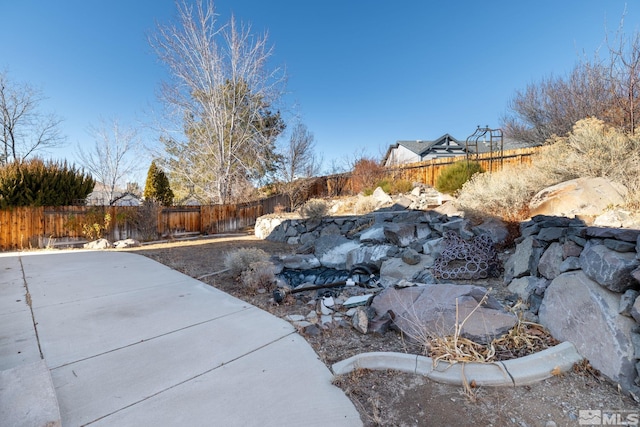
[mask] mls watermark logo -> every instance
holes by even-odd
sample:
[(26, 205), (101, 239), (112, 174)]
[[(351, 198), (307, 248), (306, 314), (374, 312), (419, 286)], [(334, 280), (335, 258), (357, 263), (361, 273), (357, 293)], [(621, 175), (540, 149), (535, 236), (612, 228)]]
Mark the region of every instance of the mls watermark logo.
[(617, 426), (638, 426), (640, 423), (640, 412), (636, 411), (614, 411), (592, 410), (579, 410), (579, 418), (578, 416), (579, 425), (600, 426), (608, 425)]

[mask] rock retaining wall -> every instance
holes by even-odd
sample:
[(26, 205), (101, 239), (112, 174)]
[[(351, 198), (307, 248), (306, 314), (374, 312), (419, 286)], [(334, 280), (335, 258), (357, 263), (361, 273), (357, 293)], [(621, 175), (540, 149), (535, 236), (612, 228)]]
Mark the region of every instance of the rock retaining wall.
[[(517, 238), (515, 250), (504, 263), (504, 283), (510, 293), (528, 304), (530, 320), (538, 321), (548, 328), (557, 339), (571, 341), (592, 366), (625, 388), (639, 395), (640, 375), (640, 230), (589, 226), (579, 219), (545, 216), (538, 216), (520, 224), (521, 237)], [(495, 253), (485, 253), (484, 245), (470, 243), (480, 236), (489, 236), (496, 243), (503, 243), (508, 237), (507, 227), (500, 220), (490, 219), (481, 224), (473, 224), (459, 216), (449, 216), (433, 211), (380, 211), (366, 215), (304, 220), (270, 216), (259, 218), (255, 228), (257, 237), (299, 245), (300, 269), (307, 265), (348, 270), (358, 263), (374, 264), (380, 271), (380, 283), (386, 287), (411, 283), (436, 284), (459, 278), (478, 279), (477, 266), (497, 258)], [(489, 274), (502, 273), (497, 266), (484, 272)], [(442, 259), (454, 259), (451, 264), (442, 264)], [(460, 241), (471, 242), (463, 248)]]
[(581, 220), (561, 217), (537, 216), (529, 221), (521, 223), (521, 236), (517, 241), (516, 249), (505, 265), (505, 284), (524, 301), (528, 303), (531, 311), (539, 316), (539, 320), (557, 339), (571, 341), (581, 354), (588, 359), (593, 366), (628, 390), (634, 390), (637, 394), (640, 383), (640, 300), (638, 296), (640, 273), (640, 230), (588, 226)]

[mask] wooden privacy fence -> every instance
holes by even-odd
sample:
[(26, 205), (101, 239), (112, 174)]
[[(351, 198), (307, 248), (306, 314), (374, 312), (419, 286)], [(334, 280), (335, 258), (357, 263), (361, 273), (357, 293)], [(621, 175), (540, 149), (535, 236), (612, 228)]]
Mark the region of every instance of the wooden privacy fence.
[[(466, 160), (466, 155), (451, 157), (441, 158), (408, 164), (403, 164), (385, 168), (387, 175), (395, 179), (402, 179), (411, 182), (416, 182), (435, 187), (438, 178), (444, 168), (455, 162)], [(494, 172), (500, 170), (505, 166), (510, 166), (524, 164), (531, 164), (533, 156), (540, 151), (541, 147), (531, 147), (519, 149), (503, 151), (502, 156), (498, 152), (480, 154), (477, 158), (470, 155), (470, 160), (477, 160), (486, 171)], [(353, 194), (353, 186), (350, 173), (345, 173), (317, 178), (312, 188), (311, 197), (339, 196)]]
[(151, 227), (151, 235), (156, 236), (177, 236), (193, 233), (217, 234), (238, 231), (254, 225), (257, 218), (262, 215), (274, 212), (279, 205), (288, 206), (288, 199), (284, 196), (275, 196), (270, 198), (248, 203), (228, 205), (168, 207), (149, 210), (143, 206), (108, 206), (18, 207), (0, 211), (0, 250), (37, 248), (58, 244), (68, 244), (78, 240), (84, 240), (83, 225), (104, 224), (105, 213), (109, 215), (110, 221), (104, 237), (112, 241), (128, 238), (147, 240), (145, 229)]

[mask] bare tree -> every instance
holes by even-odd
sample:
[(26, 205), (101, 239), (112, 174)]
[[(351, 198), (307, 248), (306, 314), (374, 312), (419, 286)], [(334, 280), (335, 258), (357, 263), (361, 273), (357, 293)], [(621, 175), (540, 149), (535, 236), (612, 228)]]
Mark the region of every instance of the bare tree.
[(612, 102), (609, 119), (626, 131), (633, 135), (638, 122), (640, 111), (640, 33), (636, 32), (629, 38), (625, 38), (622, 30), (624, 22), (622, 18), (615, 40), (611, 42), (607, 39), (607, 43), (609, 51), (609, 60), (608, 77), (610, 85)]
[(547, 77), (540, 82), (528, 85), (524, 91), (517, 91), (508, 106), (511, 113), (503, 118), (503, 127), (507, 135), (512, 138), (530, 144), (542, 144), (549, 140), (553, 135), (563, 136), (569, 133), (576, 122), (587, 117), (604, 117), (610, 105), (611, 93), (610, 86), (606, 78), (607, 70), (598, 60), (588, 61), (579, 62), (567, 77)]
[(289, 196), (291, 211), (305, 201), (306, 193), (313, 182), (310, 178), (318, 174), (320, 163), (315, 152), (315, 140), (314, 136), (303, 123), (297, 123), (293, 128), (288, 142), (280, 154), (279, 170), (282, 181), (282, 186), (283, 192)]
[(103, 120), (99, 127), (90, 127), (90, 133), (94, 140), (94, 144), (88, 152), (78, 145), (77, 150), (77, 156), (81, 165), (90, 172), (96, 180), (103, 185), (107, 194), (109, 206), (114, 204), (119, 198), (116, 192), (118, 188), (125, 186), (127, 181), (139, 167), (140, 161), (137, 155), (140, 143), (137, 133), (135, 129), (120, 126), (117, 120), (113, 120), (109, 127)]
[(6, 72), (0, 72), (0, 150), (0, 164), (4, 165), (10, 162), (23, 160), (35, 152), (63, 144), (66, 139), (60, 134), (59, 127), (61, 120), (52, 114), (43, 114), (39, 109), (41, 102), (45, 99), (40, 91), (27, 84), (21, 84), (10, 81)]
[(253, 180), (259, 179), (274, 169), (276, 163), (275, 140), (285, 127), (279, 113), (272, 112), (271, 108), (284, 91), (284, 74), (281, 69), (268, 70), (267, 63), (272, 54), (265, 36), (257, 37), (252, 35), (250, 26), (237, 25), (233, 17), (227, 25), (217, 26), (213, 2), (198, 0), (193, 7), (183, 0), (177, 3), (179, 24), (159, 26), (156, 33), (149, 40), (160, 59), (170, 70), (172, 80), (163, 84), (160, 97), (167, 114), (164, 123), (173, 123), (173, 129), (163, 128), (163, 166), (185, 184), (192, 184), (197, 195), (222, 203), (232, 201)]

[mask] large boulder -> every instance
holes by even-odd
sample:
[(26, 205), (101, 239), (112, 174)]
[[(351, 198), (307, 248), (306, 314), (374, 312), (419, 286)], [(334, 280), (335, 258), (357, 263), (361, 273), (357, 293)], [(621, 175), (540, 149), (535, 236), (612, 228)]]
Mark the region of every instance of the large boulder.
[(623, 292), (633, 286), (638, 286), (637, 281), (632, 277), (631, 273), (640, 263), (635, 253), (620, 253), (608, 248), (604, 245), (588, 245), (582, 252), (580, 256), (580, 261), (582, 269), (587, 276), (601, 285), (614, 292)]
[(488, 296), (484, 304), (478, 306), (487, 292), (483, 287), (471, 285), (441, 284), (434, 284), (421, 286), (397, 289), (393, 288), (388, 288), (375, 298), (372, 304), (377, 313), (387, 313), (390, 309), (394, 314), (394, 323), (406, 335), (420, 342), (430, 336), (448, 336), (454, 334), (456, 327), (468, 316), (461, 329), (461, 336), (483, 343), (503, 334), (513, 327), (517, 321), (515, 315), (507, 312), (495, 298)]
[(631, 388), (636, 374), (634, 364), (634, 351), (631, 339), (631, 332), (635, 325), (634, 319), (618, 314), (620, 295), (603, 288), (580, 270), (563, 274), (554, 279), (545, 292), (545, 296), (539, 311), (539, 320), (557, 340), (573, 342), (581, 355), (588, 359), (593, 367), (599, 370), (608, 377), (627, 389)]
[(601, 177), (595, 178), (579, 178), (561, 183), (542, 190), (533, 197), (529, 205), (531, 215), (546, 215), (566, 217), (585, 216), (595, 216), (600, 215), (609, 207), (623, 204), (627, 190), (624, 186)]

